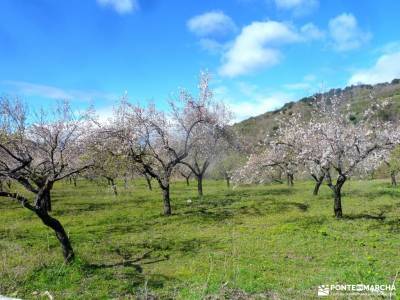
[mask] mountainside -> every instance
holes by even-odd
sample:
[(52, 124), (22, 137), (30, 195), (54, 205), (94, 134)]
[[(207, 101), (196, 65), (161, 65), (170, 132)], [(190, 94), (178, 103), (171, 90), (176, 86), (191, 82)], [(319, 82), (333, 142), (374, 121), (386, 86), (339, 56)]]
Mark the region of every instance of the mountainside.
[(334, 89), (322, 94), (316, 94), (312, 96), (303, 98), (295, 102), (290, 102), (286, 104), (281, 108), (277, 110), (265, 113), (261, 115), (247, 119), (241, 122), (234, 124), (233, 127), (243, 138), (250, 142), (255, 142), (263, 140), (266, 134), (274, 130), (278, 125), (277, 120), (284, 114), (290, 114), (299, 112), (306, 116), (310, 110), (315, 99), (322, 97), (328, 98), (335, 94), (342, 94), (345, 100), (343, 104), (348, 105), (349, 103), (352, 113), (351, 118), (358, 119), (367, 107), (370, 101), (370, 95), (381, 101), (388, 98), (393, 99), (393, 104), (383, 113), (382, 118), (389, 120), (395, 120), (400, 119), (400, 79), (395, 79), (390, 83), (382, 83), (374, 85), (360, 85), (347, 87), (343, 89)]

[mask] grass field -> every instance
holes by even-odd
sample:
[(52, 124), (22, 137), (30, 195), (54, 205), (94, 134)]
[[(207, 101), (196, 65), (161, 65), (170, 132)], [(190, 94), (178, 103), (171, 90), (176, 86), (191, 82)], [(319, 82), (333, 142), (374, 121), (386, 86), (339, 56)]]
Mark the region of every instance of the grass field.
[[(345, 218), (341, 221), (333, 218), (331, 192), (326, 186), (322, 187), (320, 196), (312, 197), (312, 182), (296, 182), (292, 189), (282, 185), (240, 187), (229, 191), (222, 182), (206, 181), (204, 199), (197, 199), (194, 181), (189, 188), (182, 182), (173, 183), (172, 191), (173, 217), (161, 216), (162, 208), (161, 194), (157, 189), (150, 193), (143, 182), (134, 182), (128, 191), (119, 186), (120, 194), (117, 198), (106, 187), (80, 181), (77, 188), (67, 183), (58, 184), (53, 193), (53, 215), (58, 217), (70, 235), (77, 258), (72, 265), (64, 265), (59, 245), (52, 233), (29, 211), (5, 199), (0, 199), (0, 293), (28, 299), (41, 298), (46, 290), (57, 299), (121, 299), (141, 297), (150, 299), (154, 296), (164, 299), (238, 298), (245, 295), (255, 299), (263, 297), (275, 299), (317, 299), (317, 286), (324, 284), (388, 284), (393, 282), (400, 267), (400, 189), (391, 188), (387, 181), (348, 181), (344, 187), (343, 201)], [(397, 279), (398, 295), (392, 299), (400, 299), (400, 273)]]

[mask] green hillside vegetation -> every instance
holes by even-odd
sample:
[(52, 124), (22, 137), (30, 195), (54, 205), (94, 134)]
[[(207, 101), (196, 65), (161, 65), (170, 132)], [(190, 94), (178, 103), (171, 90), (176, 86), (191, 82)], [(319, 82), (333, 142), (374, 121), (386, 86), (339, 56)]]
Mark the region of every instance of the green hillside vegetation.
[(282, 114), (287, 115), (295, 113), (300, 113), (306, 117), (312, 106), (315, 99), (322, 97), (328, 98), (335, 94), (343, 94), (345, 100), (344, 105), (350, 104), (350, 108), (353, 113), (350, 117), (355, 121), (362, 116), (365, 108), (369, 106), (370, 98), (371, 95), (381, 101), (390, 97), (394, 103), (385, 111), (381, 117), (387, 120), (400, 119), (400, 79), (395, 79), (390, 83), (383, 83), (375, 85), (363, 85), (347, 87), (343, 89), (333, 89), (326, 93), (320, 94), (316, 94), (313, 96), (304, 98), (296, 102), (290, 102), (286, 104), (281, 108), (277, 110), (265, 113), (261, 115), (247, 119), (233, 126), (240, 136), (251, 142), (256, 142), (264, 140), (266, 134), (271, 133), (278, 125), (278, 120)]

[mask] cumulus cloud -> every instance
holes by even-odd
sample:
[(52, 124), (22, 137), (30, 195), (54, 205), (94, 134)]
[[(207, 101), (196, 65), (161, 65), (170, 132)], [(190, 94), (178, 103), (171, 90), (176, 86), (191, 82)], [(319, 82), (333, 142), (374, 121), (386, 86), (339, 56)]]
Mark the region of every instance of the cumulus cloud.
[(225, 44), (217, 41), (213, 39), (207, 38), (202, 38), (201, 40), (200, 38), (199, 44), (202, 49), (212, 54), (218, 54), (222, 53), (226, 46)]
[(239, 122), (248, 118), (259, 115), (262, 113), (280, 108), (286, 103), (291, 101), (294, 99), (294, 95), (287, 93), (270, 93), (266, 91), (262, 91), (257, 85), (240, 82), (231, 88), (224, 86), (215, 87), (214, 93), (217, 98), (227, 103), (234, 115), (234, 122)]
[(319, 4), (318, 0), (275, 0), (275, 3), (278, 9), (292, 11), (295, 16), (301, 16), (306, 15), (318, 8)]
[(199, 36), (218, 36), (225, 35), (236, 30), (236, 26), (233, 20), (228, 16), (221, 11), (212, 11), (193, 17), (187, 22), (187, 26), (190, 31), (195, 34)]
[(338, 51), (347, 51), (359, 48), (360, 47), (371, 39), (371, 33), (362, 30), (359, 27), (357, 20), (353, 14), (347, 13), (342, 13), (329, 21), (329, 30), (330, 36), (333, 42), (334, 49)]
[(325, 37), (325, 32), (321, 30), (315, 25), (312, 23), (307, 23), (300, 28), (300, 31), (304, 39), (309, 40), (317, 40), (321, 39)]
[(287, 24), (274, 21), (266, 21), (264, 22), (254, 22), (242, 29), (241, 33), (237, 36), (232, 45), (223, 56), (223, 64), (219, 70), (220, 75), (230, 77), (246, 74), (250, 73), (259, 69), (275, 65), (281, 61), (282, 54), (276, 47), (286, 44), (303, 41), (303, 38)]
[(366, 84), (374, 84), (384, 82), (389, 82), (395, 78), (400, 78), (400, 51), (397, 52), (384, 54), (379, 57), (376, 62), (371, 68), (358, 71), (352, 75), (348, 83), (350, 84), (357, 84), (361, 83)]
[(112, 8), (118, 13), (120, 14), (124, 14), (129, 13), (138, 9), (139, 7), (137, 0), (97, 0), (97, 3), (104, 7), (108, 6)]

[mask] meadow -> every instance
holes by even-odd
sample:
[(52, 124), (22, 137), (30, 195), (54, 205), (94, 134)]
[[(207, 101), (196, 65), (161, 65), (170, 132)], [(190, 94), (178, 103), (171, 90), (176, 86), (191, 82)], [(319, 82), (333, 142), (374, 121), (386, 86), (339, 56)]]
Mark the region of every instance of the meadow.
[(0, 198), (0, 294), (27, 299), (49, 299), (43, 294), (46, 290), (56, 299), (298, 299), (317, 299), (317, 287), (322, 284), (390, 284), (397, 280), (398, 293), (393, 299), (400, 299), (400, 275), (396, 277), (400, 269), (400, 188), (392, 188), (387, 180), (361, 181), (348, 181), (344, 187), (343, 195), (344, 219), (338, 220), (333, 217), (331, 191), (325, 186), (321, 187), (320, 196), (312, 196), (313, 185), (311, 181), (298, 182), (291, 188), (281, 184), (237, 187), (229, 190), (223, 181), (206, 181), (204, 185), (204, 198), (198, 198), (195, 182), (188, 186), (183, 182), (174, 182), (171, 189), (173, 214), (169, 218), (162, 215), (161, 193), (157, 188), (149, 192), (144, 181), (132, 181), (127, 189), (119, 183), (119, 195), (115, 196), (107, 186), (80, 180), (77, 187), (67, 182), (58, 182), (53, 191), (53, 215), (61, 221), (70, 236), (77, 258), (71, 265), (64, 264), (59, 245), (52, 231), (42, 224), (32, 213), (7, 199)]

